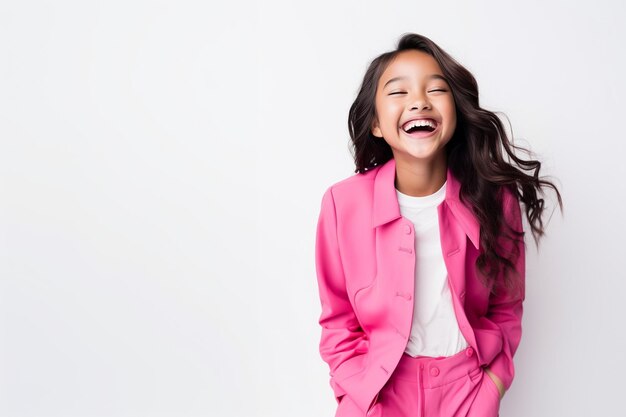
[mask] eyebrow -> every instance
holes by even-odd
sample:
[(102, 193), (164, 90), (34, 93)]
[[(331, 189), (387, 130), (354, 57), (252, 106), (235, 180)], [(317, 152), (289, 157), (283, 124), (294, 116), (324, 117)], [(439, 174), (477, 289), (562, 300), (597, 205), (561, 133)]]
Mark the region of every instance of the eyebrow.
[[(442, 80), (448, 83), (448, 81), (443, 75), (439, 74), (432, 74), (427, 77), (428, 80), (435, 79), (437, 79)], [(396, 81), (407, 79), (407, 77), (403, 76), (399, 76), (397, 77), (391, 78), (391, 79), (387, 81), (383, 87), (383, 89), (389, 84)]]

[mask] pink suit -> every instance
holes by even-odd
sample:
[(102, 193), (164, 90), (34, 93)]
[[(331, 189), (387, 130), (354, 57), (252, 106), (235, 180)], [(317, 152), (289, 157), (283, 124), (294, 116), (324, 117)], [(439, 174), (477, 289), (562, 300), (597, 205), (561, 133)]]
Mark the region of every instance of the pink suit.
[[(323, 195), (316, 234), (316, 269), (322, 310), (319, 320), (322, 330), (319, 347), (321, 356), (330, 368), (330, 384), (339, 405), (345, 394), (365, 416), (376, 412), (380, 392), (401, 361), (410, 334), (413, 308), (415, 257), (414, 225), (401, 215), (395, 188), (395, 162), (394, 158), (361, 174), (357, 174), (331, 185)], [(473, 265), (479, 253), (480, 226), (469, 207), (459, 200), (460, 184), (448, 167), (445, 200), (437, 207), (443, 256), (446, 264), (455, 313), (461, 331), (480, 366), (488, 366), (509, 389), (514, 377), (514, 355), (520, 342), (524, 294), (516, 298), (490, 296), (473, 271)], [(522, 218), (518, 199), (506, 189), (503, 202), (505, 218), (516, 230), (522, 230)], [(523, 242), (518, 245), (521, 252), (515, 267), (525, 279), (525, 250)]]

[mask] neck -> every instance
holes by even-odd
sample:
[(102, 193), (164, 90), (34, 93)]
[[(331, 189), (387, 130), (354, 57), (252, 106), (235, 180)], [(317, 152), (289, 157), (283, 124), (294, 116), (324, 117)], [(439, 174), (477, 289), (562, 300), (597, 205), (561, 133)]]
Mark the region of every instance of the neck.
[(396, 163), (395, 186), (397, 190), (404, 194), (417, 197), (430, 195), (441, 189), (447, 178), (447, 164), (446, 155), (442, 154), (443, 157), (436, 158), (435, 160), (420, 163), (404, 161), (396, 159)]

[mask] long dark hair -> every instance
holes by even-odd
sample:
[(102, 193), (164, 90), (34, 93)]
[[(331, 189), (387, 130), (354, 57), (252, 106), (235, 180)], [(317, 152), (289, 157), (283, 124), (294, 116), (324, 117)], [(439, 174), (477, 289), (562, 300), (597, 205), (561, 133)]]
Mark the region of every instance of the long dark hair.
[[(512, 149), (521, 150), (530, 155), (529, 151), (513, 144), (509, 139), (502, 123), (495, 113), (481, 108), (479, 102), (477, 82), (471, 73), (431, 40), (423, 35), (408, 33), (402, 36), (395, 50), (381, 54), (371, 62), (364, 76), (359, 92), (349, 111), (348, 122), (357, 174), (362, 173), (393, 158), (391, 147), (383, 140), (374, 136), (371, 131), (372, 122), (375, 116), (375, 96), (380, 77), (390, 63), (401, 51), (415, 49), (428, 53), (436, 60), (449, 83), (455, 102), (457, 122), (455, 133), (446, 145), (447, 164), (460, 183), (460, 199), (471, 207), (481, 226), (480, 237), (481, 252), (476, 262), (483, 284), (495, 292), (498, 287), (521, 290), (522, 281), (513, 265), (520, 253), (503, 254), (505, 247), (518, 245), (501, 244), (501, 238), (515, 241), (524, 237), (524, 230), (516, 230), (504, 221), (503, 192), (506, 187), (525, 207), (525, 211), (536, 245), (545, 232), (542, 217), (544, 210), (544, 199), (537, 196), (538, 191), (543, 195), (542, 186), (554, 189), (562, 213), (563, 206), (560, 192), (554, 184), (539, 176), (541, 162), (537, 160), (524, 160), (516, 155)], [(503, 159), (503, 150), (516, 163), (517, 167)], [(501, 271), (505, 273), (503, 282), (495, 282)], [(530, 175), (523, 171), (531, 171)]]

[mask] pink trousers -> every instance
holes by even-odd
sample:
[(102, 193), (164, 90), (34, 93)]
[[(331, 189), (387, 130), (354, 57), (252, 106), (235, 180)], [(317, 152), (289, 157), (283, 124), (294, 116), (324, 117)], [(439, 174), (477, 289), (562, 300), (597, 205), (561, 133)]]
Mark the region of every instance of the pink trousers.
[(340, 400), (335, 417), (499, 417), (500, 394), (495, 383), (478, 363), (476, 353), (472, 347), (468, 347), (454, 355), (446, 357), (437, 357), (419, 356), (415, 358), (405, 353), (388, 381), (381, 390), (376, 404), (367, 415), (346, 395)]

